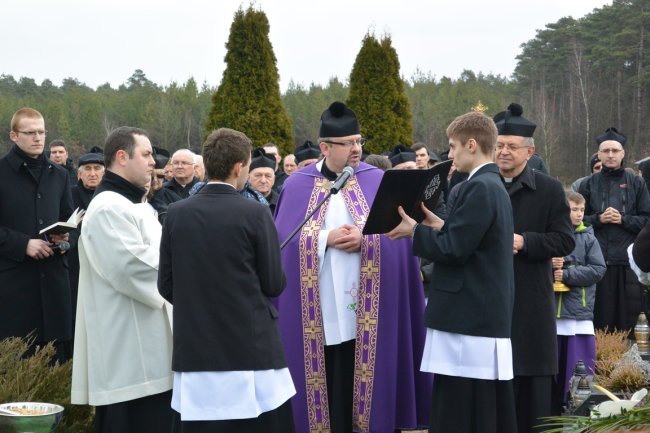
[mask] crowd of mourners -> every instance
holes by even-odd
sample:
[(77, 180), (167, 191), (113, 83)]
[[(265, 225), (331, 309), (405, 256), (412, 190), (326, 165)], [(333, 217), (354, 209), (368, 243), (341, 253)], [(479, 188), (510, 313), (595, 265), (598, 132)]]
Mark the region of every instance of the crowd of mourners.
[[(534, 144), (535, 123), (523, 116), (523, 108), (514, 102), (492, 119), (477, 111), (460, 115), (447, 128), (449, 150), (437, 155), (427, 144), (398, 145), (383, 154), (367, 154), (356, 113), (339, 101), (322, 111), (317, 142), (306, 141), (285, 157), (274, 142), (255, 147), (245, 132), (220, 127), (208, 136), (199, 155), (187, 148), (170, 152), (152, 144), (146, 131), (129, 125), (114, 129), (106, 139), (73, 162), (62, 139), (48, 141), (45, 118), (33, 108), (21, 108), (11, 118), (10, 140), (15, 144), (0, 160), (0, 338), (27, 337), (33, 342), (25, 357), (50, 341), (56, 348), (55, 362), (73, 361), (71, 403), (95, 406), (95, 433), (229, 432), (300, 433), (396, 432), (420, 428), (433, 432), (522, 433), (543, 431), (544, 417), (561, 414), (566, 406), (570, 377), (578, 360), (595, 371), (595, 330), (633, 330), (640, 312), (648, 312), (647, 289), (650, 281), (650, 156), (636, 162), (626, 159), (626, 135), (611, 126), (595, 137), (590, 173), (566, 187), (550, 175)], [(386, 170), (426, 170), (451, 159), (449, 174), (434, 209), (423, 206), (419, 222), (398, 207), (399, 225), (385, 234), (364, 234), (365, 223)], [(60, 224), (84, 210), (80, 224)]]

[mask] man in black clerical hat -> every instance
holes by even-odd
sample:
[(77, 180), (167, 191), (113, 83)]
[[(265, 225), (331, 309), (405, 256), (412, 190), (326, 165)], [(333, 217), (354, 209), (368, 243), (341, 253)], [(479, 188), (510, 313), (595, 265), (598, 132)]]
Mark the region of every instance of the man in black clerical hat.
[(298, 166), (298, 170), (308, 165), (318, 161), (321, 156), (321, 152), (319, 147), (312, 142), (307, 139), (303, 144), (296, 147), (294, 153), (296, 162)]
[[(319, 152), (311, 154), (314, 159), (322, 152), (324, 158), (295, 172), (284, 184), (276, 210), (275, 221), (281, 243), (285, 241), (312, 211), (314, 215), (286, 245), (281, 254), (287, 280), (287, 288), (278, 299), (280, 328), (287, 353), (288, 363), (297, 393), (292, 402), (296, 431), (302, 433), (317, 431), (342, 432), (394, 432), (427, 424), (428, 401), (431, 396), (431, 375), (419, 371), (419, 357), (423, 351), (425, 329), (423, 321), (424, 295), (417, 260), (413, 255), (411, 239), (392, 241), (381, 235), (363, 235), (362, 231), (383, 175), (380, 169), (360, 161), (364, 142), (356, 113), (341, 102), (334, 102), (321, 114), (319, 134)], [(349, 177), (348, 183), (319, 207), (315, 207), (331, 189), (332, 182), (344, 173)], [(302, 149), (296, 149), (296, 158), (302, 158)], [(404, 410), (404, 402), (408, 402), (409, 410)]]
[(607, 270), (604, 277), (597, 285), (594, 312), (594, 324), (597, 329), (620, 329), (631, 330), (636, 322), (637, 316), (645, 307), (642, 301), (642, 290), (629, 266), (627, 248), (635, 239), (650, 217), (650, 200), (644, 180), (627, 172), (623, 169), (625, 153), (624, 146), (628, 139), (615, 128), (611, 127), (595, 138), (598, 145), (598, 156), (602, 163), (602, 170), (582, 182), (579, 191), (586, 199), (584, 223), (593, 226), (607, 265)]
[(515, 301), (512, 325), (512, 343), (515, 397), (517, 408), (518, 432), (542, 431), (534, 429), (545, 423), (541, 418), (559, 413), (553, 405), (553, 382), (558, 370), (556, 327), (551, 258), (567, 256), (573, 249), (575, 244), (569, 210), (562, 183), (530, 167), (527, 163), (535, 151), (533, 134), (537, 125), (522, 116), (523, 110), (519, 104), (511, 103), (506, 110), (497, 114), (494, 118), (498, 131), (495, 160), (504, 179), (512, 203), (514, 226), (513, 243), (515, 286)]
[(393, 169), (417, 169), (416, 160), (416, 154), (413, 150), (408, 148), (402, 144), (399, 144), (394, 147), (392, 151), (388, 157), (392, 164)]
[(274, 212), (280, 194), (273, 188), (276, 177), (275, 176), (276, 159), (265, 152), (264, 148), (260, 147), (253, 150), (248, 179), (252, 188), (264, 196), (272, 213)]

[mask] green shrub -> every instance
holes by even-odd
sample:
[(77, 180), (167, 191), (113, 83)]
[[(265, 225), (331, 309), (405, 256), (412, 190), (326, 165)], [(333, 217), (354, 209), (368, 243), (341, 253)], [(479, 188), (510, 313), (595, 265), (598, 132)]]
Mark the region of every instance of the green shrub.
[(72, 361), (61, 364), (51, 362), (56, 350), (51, 343), (43, 347), (38, 347), (33, 356), (24, 357), (34, 339), (8, 338), (0, 341), (0, 403), (24, 401), (35, 401), (52, 403), (64, 406), (65, 410), (61, 423), (55, 433), (86, 433), (92, 431), (94, 411), (91, 406), (70, 405)]

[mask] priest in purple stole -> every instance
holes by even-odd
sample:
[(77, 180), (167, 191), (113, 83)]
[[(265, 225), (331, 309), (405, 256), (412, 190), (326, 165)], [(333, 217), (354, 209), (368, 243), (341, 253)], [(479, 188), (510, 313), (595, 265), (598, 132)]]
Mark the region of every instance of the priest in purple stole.
[(361, 432), (388, 433), (427, 425), (433, 376), (419, 371), (425, 337), (423, 289), (417, 260), (412, 254), (411, 239), (392, 242), (382, 235), (361, 235), (362, 231), (383, 174), (381, 170), (360, 161), (363, 140), (355, 113), (341, 102), (335, 102), (321, 115), (320, 148), (325, 158), (296, 172), (285, 183), (277, 206), (275, 219), (280, 241), (284, 241), (329, 191), (332, 181), (348, 166), (355, 170), (341, 192), (333, 196), (321, 207), (281, 252), (288, 286), (279, 298), (280, 326), (291, 373), (297, 392), (292, 401), (296, 431), (300, 433), (334, 433)]

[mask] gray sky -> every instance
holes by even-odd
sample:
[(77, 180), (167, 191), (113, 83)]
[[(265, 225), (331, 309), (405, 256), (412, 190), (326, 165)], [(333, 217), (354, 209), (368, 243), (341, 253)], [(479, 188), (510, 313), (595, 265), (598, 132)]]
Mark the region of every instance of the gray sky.
[[(281, 90), (285, 91), (290, 81), (307, 86), (313, 83), (326, 84), (331, 77), (347, 80), (364, 35), (370, 30), (378, 37), (388, 32), (399, 55), (402, 76), (408, 79), (418, 70), (436, 76), (457, 78), (463, 69), (510, 76), (514, 69), (520, 44), (534, 37), (536, 30), (565, 16), (580, 17), (612, 1), (592, 0), (526, 0), (502, 3), (483, 0), (259, 0), (254, 4), (266, 13), (270, 23), (270, 38), (277, 60)], [(108, 0), (32, 0), (3, 2), (0, 38), (3, 57), (0, 73), (34, 78), (39, 83), (47, 77), (59, 86), (63, 78), (72, 77), (94, 88), (108, 81), (114, 88), (125, 82), (135, 69), (142, 69), (150, 80), (163, 85), (176, 81), (181, 83), (193, 76), (199, 84), (205, 81), (214, 87), (220, 82), (224, 67), (225, 46), (234, 14), (241, 4), (245, 7), (250, 3), (239, 0)]]

